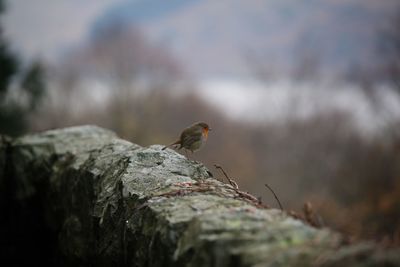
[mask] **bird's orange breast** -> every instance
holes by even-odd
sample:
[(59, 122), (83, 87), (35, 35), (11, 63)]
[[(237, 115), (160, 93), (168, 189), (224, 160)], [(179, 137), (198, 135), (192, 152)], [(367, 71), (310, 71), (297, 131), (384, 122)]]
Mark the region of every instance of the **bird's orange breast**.
[(202, 133), (205, 139), (206, 138), (207, 139), (208, 138), (208, 134), (209, 130), (206, 128), (204, 128)]

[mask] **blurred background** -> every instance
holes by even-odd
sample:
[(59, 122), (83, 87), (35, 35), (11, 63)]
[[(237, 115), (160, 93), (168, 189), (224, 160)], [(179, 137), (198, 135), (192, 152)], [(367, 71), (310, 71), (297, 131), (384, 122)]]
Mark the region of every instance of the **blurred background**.
[(219, 0), (86, 0), (51, 1), (0, 0), (0, 133), (13, 136), (55, 128), (84, 124), (95, 124), (116, 131), (119, 136), (144, 146), (169, 143), (175, 140), (183, 128), (197, 121), (205, 121), (213, 128), (206, 147), (194, 155), (194, 159), (203, 161), (218, 178), (222, 176), (212, 165), (220, 164), (242, 189), (262, 198), (263, 202), (277, 208), (275, 200), (263, 184), (268, 183), (275, 191), (286, 209), (300, 211), (305, 201), (310, 201), (324, 224), (357, 238), (400, 243), (400, 4), (398, 0)]

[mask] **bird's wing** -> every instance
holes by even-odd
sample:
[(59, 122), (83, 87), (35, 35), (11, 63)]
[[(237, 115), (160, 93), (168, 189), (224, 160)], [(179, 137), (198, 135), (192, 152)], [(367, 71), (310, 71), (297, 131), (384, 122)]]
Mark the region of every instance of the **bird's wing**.
[(179, 140), (176, 141), (168, 145), (163, 147), (162, 150), (164, 150), (169, 147), (176, 145), (181, 144), (181, 141)]
[(195, 142), (200, 141), (202, 137), (201, 133), (194, 133), (190, 134), (183, 132), (181, 137), (182, 143), (181, 142), (181, 147), (184, 147), (189, 145)]

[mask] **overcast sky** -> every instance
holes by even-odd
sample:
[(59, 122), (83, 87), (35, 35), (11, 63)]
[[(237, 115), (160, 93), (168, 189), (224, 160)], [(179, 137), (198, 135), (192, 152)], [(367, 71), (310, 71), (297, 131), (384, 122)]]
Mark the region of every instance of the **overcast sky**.
[(298, 66), (302, 67), (303, 60), (308, 58), (315, 59), (319, 72), (335, 75), (347, 71), (348, 66), (374, 64), (373, 54), (376, 49), (376, 32), (397, 4), (399, 0), (223, 0), (55, 0), (5, 0), (10, 4), (3, 19), (3, 27), (7, 38), (13, 47), (26, 58), (39, 57), (53, 61), (67, 52), (85, 42), (103, 24), (122, 21), (127, 27), (138, 26), (151, 42), (172, 53), (190, 74), (199, 78), (253, 78), (254, 67), (266, 62), (267, 67), (277, 72), (281, 71), (285, 76)]
[(104, 13), (107, 8), (126, 0), (70, 0), (66, 1), (54, 0), (8, 0), (6, 13), (3, 18), (3, 26), (6, 37), (10, 42), (12, 46), (24, 55), (29, 57), (36, 56), (44, 57), (47, 59), (53, 59), (58, 53), (64, 49), (77, 44), (84, 39), (90, 28), (94, 20), (99, 16)]

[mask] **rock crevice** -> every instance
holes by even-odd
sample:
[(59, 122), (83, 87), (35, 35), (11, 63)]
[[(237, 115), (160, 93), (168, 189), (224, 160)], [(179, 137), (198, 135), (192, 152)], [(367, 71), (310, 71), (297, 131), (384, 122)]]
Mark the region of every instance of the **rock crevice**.
[(169, 149), (162, 151), (159, 145), (144, 147), (120, 139), (112, 132), (93, 126), (84, 126), (50, 131), (26, 136), (12, 140), (2, 138), (0, 146), (0, 181), (2, 197), (1, 212), (5, 215), (2, 220), (2, 230), (7, 239), (2, 241), (3, 260), (21, 264), (46, 263), (63, 266), (113, 266), (322, 266), (400, 266), (400, 254), (398, 250), (384, 250), (371, 243), (344, 245), (342, 236), (328, 229), (316, 229), (278, 210), (259, 208), (239, 198), (230, 185), (224, 184), (212, 178), (206, 167)]

